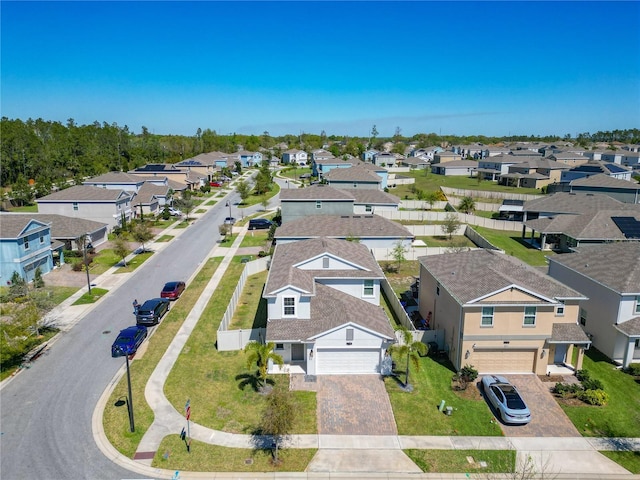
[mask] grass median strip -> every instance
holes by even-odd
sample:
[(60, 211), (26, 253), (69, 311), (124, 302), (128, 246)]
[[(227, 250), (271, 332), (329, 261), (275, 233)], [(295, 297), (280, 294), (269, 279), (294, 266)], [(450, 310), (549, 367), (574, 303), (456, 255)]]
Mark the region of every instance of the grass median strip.
[[(174, 303), (170, 311), (165, 317), (152, 336), (147, 340), (148, 344), (145, 353), (130, 364), (136, 432), (129, 433), (129, 421), (126, 407), (118, 407), (114, 405), (118, 399), (127, 395), (126, 375), (121, 379), (108, 401), (104, 411), (103, 424), (106, 435), (112, 445), (120, 452), (130, 458), (133, 456), (142, 437), (153, 421), (154, 416), (152, 411), (144, 399), (144, 392), (147, 381), (171, 342), (212, 276), (220, 265), (222, 258), (209, 259), (182, 295), (180, 299)], [(111, 361), (125, 361), (121, 359), (111, 359)]]
[(504, 473), (513, 473), (515, 469), (516, 457), (516, 452), (509, 450), (411, 450), (403, 450), (415, 464), (426, 473), (458, 473), (463, 472), (469, 474)]

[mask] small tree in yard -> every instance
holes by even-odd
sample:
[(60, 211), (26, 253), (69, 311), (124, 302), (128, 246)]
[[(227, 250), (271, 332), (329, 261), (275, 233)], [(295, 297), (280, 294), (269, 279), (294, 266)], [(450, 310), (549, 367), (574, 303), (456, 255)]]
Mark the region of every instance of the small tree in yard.
[(247, 355), (247, 368), (251, 368), (252, 365), (256, 364), (258, 368), (257, 374), (263, 386), (265, 385), (267, 376), (268, 363), (270, 359), (279, 366), (284, 364), (283, 358), (274, 352), (275, 345), (272, 341), (265, 344), (255, 341), (251, 341), (245, 347), (244, 351)]
[(430, 204), (430, 209), (433, 209), (433, 206), (435, 202), (439, 201), (440, 197), (440, 195), (437, 191), (433, 191), (426, 194), (425, 197), (426, 202)]
[(145, 250), (145, 243), (152, 239), (154, 236), (151, 230), (147, 224), (143, 222), (140, 222), (133, 227), (132, 231), (132, 235), (135, 240), (141, 244), (142, 252), (146, 251)]
[(441, 227), (444, 233), (448, 236), (449, 240), (451, 240), (452, 236), (460, 227), (461, 223), (458, 217), (455, 213), (449, 212), (445, 217), (444, 222)]
[(469, 214), (475, 211), (475, 202), (472, 197), (468, 196), (466, 196), (461, 199), (460, 205), (459, 203), (458, 210), (459, 210), (464, 213)]
[(250, 193), (250, 188), (247, 182), (242, 179), (241, 179), (236, 182), (236, 191), (237, 191), (241, 198), (242, 203), (244, 203), (247, 198), (249, 197)]
[(405, 388), (409, 386), (409, 375), (410, 361), (418, 370), (420, 365), (419, 360), (419, 355), (426, 355), (428, 348), (425, 344), (419, 341), (414, 341), (412, 334), (406, 327), (402, 326), (399, 330), (402, 335), (402, 344), (397, 343), (388, 348), (390, 354), (395, 354), (402, 359), (406, 355), (406, 378), (404, 384)]
[(188, 219), (190, 213), (193, 209), (195, 205), (191, 197), (191, 194), (188, 190), (182, 193), (182, 198), (174, 200), (174, 205), (185, 213), (185, 219)]
[(226, 239), (231, 236), (232, 226), (228, 224), (220, 224), (219, 227), (219, 233)]
[(266, 403), (260, 423), (260, 431), (262, 435), (268, 435), (273, 437), (273, 464), (279, 464), (278, 453), (280, 446), (289, 434), (290, 434), (294, 424), (296, 415), (296, 406), (291, 392), (285, 388), (275, 388), (266, 396)]
[(391, 253), (392, 257), (397, 263), (397, 269), (400, 270), (401, 265), (406, 259), (406, 249), (401, 240), (395, 243), (395, 244), (393, 249)]
[(42, 275), (41, 267), (37, 267), (34, 273), (33, 287), (37, 289), (42, 288), (46, 285), (45, 284)]
[(126, 240), (121, 236), (116, 236), (113, 242), (113, 248), (114, 254), (118, 257), (122, 259), (122, 263), (126, 268), (126, 258), (129, 253), (129, 249)]

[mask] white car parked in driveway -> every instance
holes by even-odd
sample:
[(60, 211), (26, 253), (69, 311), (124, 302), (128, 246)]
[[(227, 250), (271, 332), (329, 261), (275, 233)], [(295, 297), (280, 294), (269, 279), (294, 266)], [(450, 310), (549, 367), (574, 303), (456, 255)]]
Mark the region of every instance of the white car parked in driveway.
[(498, 415), (505, 424), (526, 424), (530, 422), (531, 418), (531, 414), (527, 406), (514, 385), (510, 384), (507, 379), (501, 376), (493, 375), (487, 375), (482, 378), (482, 385), (486, 398), (496, 410)]
[(175, 216), (181, 216), (183, 215), (181, 211), (172, 207), (169, 207), (168, 212), (169, 210), (170, 215)]

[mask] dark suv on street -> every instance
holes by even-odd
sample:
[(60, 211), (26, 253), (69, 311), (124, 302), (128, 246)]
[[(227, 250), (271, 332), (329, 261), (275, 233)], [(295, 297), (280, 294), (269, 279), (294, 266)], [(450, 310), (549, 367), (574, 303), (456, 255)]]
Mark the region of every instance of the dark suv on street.
[(155, 298), (146, 301), (138, 307), (136, 314), (136, 321), (137, 325), (152, 326), (158, 324), (160, 320), (169, 310), (170, 301), (166, 298)]

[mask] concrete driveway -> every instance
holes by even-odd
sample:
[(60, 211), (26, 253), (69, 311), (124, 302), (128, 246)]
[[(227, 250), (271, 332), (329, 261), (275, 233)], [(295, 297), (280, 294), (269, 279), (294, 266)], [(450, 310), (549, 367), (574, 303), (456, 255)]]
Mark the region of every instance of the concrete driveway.
[(532, 416), (531, 422), (526, 425), (506, 425), (500, 422), (501, 427), (506, 437), (580, 437), (580, 434), (553, 397), (549, 389), (553, 385), (542, 382), (535, 374), (510, 374), (505, 376), (519, 391), (531, 412)]
[(381, 377), (377, 375), (325, 375), (317, 377), (317, 415), (318, 433), (326, 435), (397, 435), (397, 428), (388, 395)]

